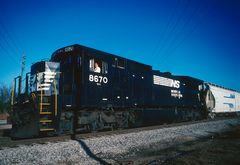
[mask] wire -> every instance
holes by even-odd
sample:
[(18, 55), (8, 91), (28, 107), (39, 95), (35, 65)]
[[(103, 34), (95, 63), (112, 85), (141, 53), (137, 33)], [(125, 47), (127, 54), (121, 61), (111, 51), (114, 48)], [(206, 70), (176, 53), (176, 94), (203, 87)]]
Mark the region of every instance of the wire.
[(17, 48), (10, 44), (10, 43), (2, 31), (0, 31), (0, 35), (5, 42), (8, 46), (10, 49), (15, 51), (15, 53), (19, 54), (18, 49), (15, 49)]
[[(182, 19), (188, 9), (190, 5), (189, 0), (187, 0), (187, 2), (184, 8), (182, 9), (183, 11), (180, 16), (180, 13), (179, 16), (176, 21), (175, 24), (171, 30), (168, 36), (168, 41), (170, 42), (165, 42), (165, 49), (161, 49), (163, 50), (162, 53), (163, 55), (165, 50), (166, 51), (168, 47), (174, 45), (174, 43), (176, 40), (176, 36), (179, 36), (180, 32), (178, 29), (180, 28), (182, 24), (181, 22), (185, 21), (183, 20), (185, 19)], [(159, 53), (160, 55), (160, 52)]]
[(157, 49), (158, 50), (160, 45), (162, 45), (163, 39), (164, 37), (165, 39), (166, 32), (170, 25), (172, 21), (172, 19), (173, 19), (177, 9), (178, 8), (180, 4), (180, 0), (178, 0), (175, 7), (174, 6), (173, 12), (172, 12), (168, 21), (162, 33), (161, 33), (162, 35), (157, 42), (157, 43), (154, 49), (151, 58), (152, 56), (152, 59), (156, 57), (157, 53)]
[(10, 58), (8, 59), (12, 61), (10, 62), (13, 62), (13, 64), (18, 64), (18, 63), (13, 56), (9, 53), (7, 49), (0, 44), (0, 46), (2, 49), (3, 50), (10, 56), (6, 56)]
[[(20, 59), (20, 57), (19, 57), (21, 53), (21, 51), (17, 45), (15, 41), (8, 31), (7, 28), (6, 29), (4, 25), (1, 21), (0, 24), (1, 26), (0, 31), (0, 35), (2, 39), (2, 41), (6, 43), (5, 47), (6, 45), (8, 48), (8, 49), (6, 48), (2, 45), (0, 45), (0, 46), (5, 52), (9, 56), (7, 56), (11, 62), (15, 65), (17, 64), (17, 65), (21, 64), (18, 62)], [(13, 56), (12, 54), (14, 50), (15, 54), (14, 52), (15, 55)]]
[[(174, 44), (175, 41), (176, 43), (177, 39), (178, 41), (182, 33), (186, 28), (187, 26), (192, 20), (196, 14), (200, 7), (198, 5), (194, 10), (189, 18), (187, 19), (186, 20), (183, 25), (181, 29), (179, 31), (177, 36), (176, 34), (176, 37), (172, 39), (170, 44), (169, 45), (168, 49), (165, 50), (166, 53), (164, 53), (165, 57), (164, 55), (165, 58), (167, 54), (171, 49), (172, 51), (173, 46), (177, 44)], [(160, 62), (165, 59), (163, 57)]]
[[(188, 34), (189, 35), (185, 35), (185, 36), (177, 45), (176, 47), (175, 45), (175, 47), (171, 53), (169, 53), (169, 56), (172, 55), (173, 52), (177, 50), (176, 49), (180, 47), (189, 37), (190, 39), (190, 37), (203, 21), (209, 14), (210, 12), (210, 8), (203, 17), (202, 15), (202, 19), (201, 17), (200, 21), (198, 21), (192, 29)], [(166, 63), (166, 59), (164, 59), (162, 65), (165, 61)]]
[[(8, 37), (6, 38), (9, 38), (18, 52), (21, 54), (23, 51), (23, 47), (21, 45), (22, 45), (19, 41), (18, 39), (18, 42), (20, 44), (17, 44), (16, 39), (15, 37), (15, 41), (12, 35), (10, 35), (14, 33), (13, 32), (10, 34), (5, 25), (0, 21), (0, 24), (2, 28), (5, 32), (5, 33)], [(20, 46), (20, 49), (19, 47)]]
[[(165, 49), (163, 48), (165, 47), (169, 44), (166, 43), (169, 43), (169, 39), (173, 38), (174, 33), (175, 34), (174, 32), (177, 27), (178, 27), (179, 23), (183, 16), (186, 10), (188, 9), (189, 5), (189, 0), (187, 0), (185, 6), (182, 10), (182, 11), (178, 16), (176, 19), (176, 20), (169, 32), (166, 36), (162, 46), (158, 52), (159, 52), (158, 55), (160, 55), (160, 52)], [(157, 60), (154, 61), (157, 62)]]

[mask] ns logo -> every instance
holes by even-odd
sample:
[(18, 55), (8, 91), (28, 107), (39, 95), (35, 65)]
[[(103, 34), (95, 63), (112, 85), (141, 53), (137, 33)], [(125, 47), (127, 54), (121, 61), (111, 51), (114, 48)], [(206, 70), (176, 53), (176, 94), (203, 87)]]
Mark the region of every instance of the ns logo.
[(180, 81), (176, 80), (172, 80), (171, 85), (171, 87), (176, 88), (180, 88)]

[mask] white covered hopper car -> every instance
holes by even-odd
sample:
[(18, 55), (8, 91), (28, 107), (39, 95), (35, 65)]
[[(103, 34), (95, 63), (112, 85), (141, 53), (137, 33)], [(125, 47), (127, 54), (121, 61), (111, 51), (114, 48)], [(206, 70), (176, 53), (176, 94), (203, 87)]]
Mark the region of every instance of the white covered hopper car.
[(240, 113), (240, 93), (236, 91), (222, 87), (210, 83), (206, 83), (206, 87), (207, 85), (209, 89), (208, 92), (208, 94), (206, 99), (206, 103), (208, 107), (211, 117), (213, 117), (217, 115), (230, 114), (228, 115), (232, 114), (235, 115), (235, 114), (239, 115)]

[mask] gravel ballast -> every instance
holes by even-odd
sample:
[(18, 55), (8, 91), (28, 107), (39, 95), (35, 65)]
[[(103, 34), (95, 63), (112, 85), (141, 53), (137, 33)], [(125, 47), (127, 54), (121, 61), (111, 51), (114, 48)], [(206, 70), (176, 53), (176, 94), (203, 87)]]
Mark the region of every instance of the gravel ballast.
[(117, 135), (113, 135), (81, 140), (71, 140), (64, 142), (41, 144), (34, 144), (30, 146), (21, 146), (14, 148), (3, 148), (0, 152), (0, 165), (17, 164), (25, 165), (32, 164), (103, 164), (118, 164), (118, 160), (120, 160), (133, 155), (137, 152), (141, 152), (141, 150), (150, 149), (163, 149), (186, 142), (191, 141), (210, 136), (214, 134), (229, 130), (236, 125), (240, 125), (240, 119), (227, 119), (225, 120), (213, 121), (173, 127), (157, 129), (155, 130), (147, 130), (140, 132)]

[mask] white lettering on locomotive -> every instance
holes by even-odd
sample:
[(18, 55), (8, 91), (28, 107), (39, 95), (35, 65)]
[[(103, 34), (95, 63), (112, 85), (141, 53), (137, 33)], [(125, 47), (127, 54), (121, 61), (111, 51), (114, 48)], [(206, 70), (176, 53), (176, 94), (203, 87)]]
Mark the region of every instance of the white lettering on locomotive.
[(178, 88), (180, 87), (180, 81), (176, 80), (172, 80), (171, 87)]
[(183, 96), (180, 90), (171, 90), (171, 96), (176, 98), (180, 98), (179, 99), (183, 97)]
[(108, 78), (103, 76), (94, 75), (90, 74), (89, 77), (89, 81), (91, 82), (102, 83), (102, 82), (106, 84), (108, 83)]
[(175, 88), (180, 88), (180, 82), (179, 80), (175, 80), (168, 78), (158, 76), (154, 75), (153, 76), (153, 82), (155, 85), (159, 85), (164, 86)]

